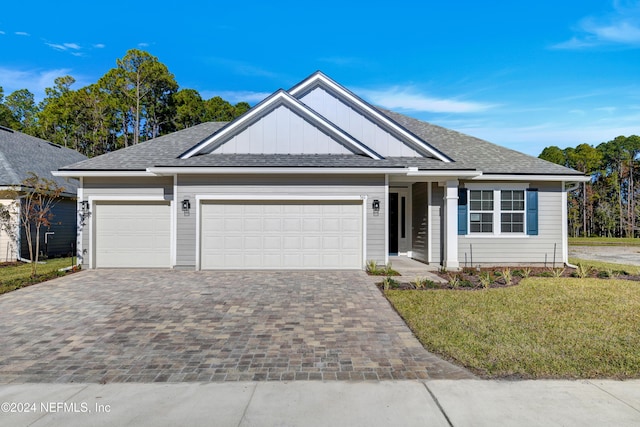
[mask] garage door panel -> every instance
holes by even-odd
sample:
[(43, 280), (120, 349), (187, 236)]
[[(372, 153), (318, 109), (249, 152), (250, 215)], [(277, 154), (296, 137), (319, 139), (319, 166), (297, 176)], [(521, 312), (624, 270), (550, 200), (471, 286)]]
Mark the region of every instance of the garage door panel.
[(171, 228), (170, 207), (169, 203), (97, 203), (95, 209), (95, 267), (100, 268), (170, 268), (170, 232)]
[(271, 269), (286, 268), (290, 269), (361, 268), (362, 260), (362, 202), (281, 202), (277, 201), (269, 202), (220, 201), (201, 204), (201, 269), (241, 269)]

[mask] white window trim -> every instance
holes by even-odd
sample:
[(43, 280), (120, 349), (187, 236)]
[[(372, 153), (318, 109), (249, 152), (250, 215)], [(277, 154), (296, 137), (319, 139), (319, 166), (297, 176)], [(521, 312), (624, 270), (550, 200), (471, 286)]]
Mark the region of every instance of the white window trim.
[[(529, 187), (529, 183), (510, 183), (506, 184), (494, 183), (466, 183), (465, 188), (470, 191), (475, 190), (493, 191), (493, 199), (494, 207), (492, 211), (493, 217), (493, 233), (481, 232), (471, 232), (471, 221), (470, 192), (467, 197), (468, 208), (467, 223), (467, 234), (459, 237), (482, 238), (527, 238), (531, 237), (527, 233), (527, 202), (526, 191)], [(505, 190), (525, 191), (524, 202), (524, 211), (502, 211), (501, 206), (501, 191)], [(503, 233), (501, 230), (501, 215), (503, 212), (508, 213), (518, 212), (523, 212), (523, 232), (507, 232)], [(475, 211), (479, 213), (484, 211)]]

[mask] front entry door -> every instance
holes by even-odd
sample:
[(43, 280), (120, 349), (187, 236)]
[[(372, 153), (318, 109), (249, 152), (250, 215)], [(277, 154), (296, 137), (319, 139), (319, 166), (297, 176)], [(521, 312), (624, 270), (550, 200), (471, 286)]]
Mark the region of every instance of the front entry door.
[(389, 234), (389, 253), (393, 255), (398, 254), (398, 193), (389, 193), (389, 228), (388, 226)]
[(396, 192), (389, 193), (389, 254), (407, 253), (409, 248), (408, 223), (407, 213), (408, 213), (408, 190), (399, 190)]

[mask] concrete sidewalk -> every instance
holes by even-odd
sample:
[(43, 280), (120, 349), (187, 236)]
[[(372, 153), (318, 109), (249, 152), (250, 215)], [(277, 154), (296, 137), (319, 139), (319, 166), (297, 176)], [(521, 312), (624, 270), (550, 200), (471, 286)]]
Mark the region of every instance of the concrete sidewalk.
[[(275, 382), (124, 384), (20, 384), (0, 385), (0, 426), (234, 426), (532, 426), (640, 426), (640, 381), (591, 380), (587, 381), (518, 381), (440, 380), (408, 381), (349, 382), (317, 382), (313, 381)], [(11, 413), (12, 409), (23, 413)]]

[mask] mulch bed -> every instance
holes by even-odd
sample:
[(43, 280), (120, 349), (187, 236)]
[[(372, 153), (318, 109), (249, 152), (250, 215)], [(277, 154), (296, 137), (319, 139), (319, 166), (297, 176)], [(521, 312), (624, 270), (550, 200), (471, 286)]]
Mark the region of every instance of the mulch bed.
[[(439, 271), (433, 273), (444, 279), (447, 283), (439, 283), (427, 280), (420, 286), (413, 282), (413, 278), (405, 278), (401, 276), (390, 277), (389, 289), (402, 290), (454, 289), (459, 290), (474, 290), (490, 288), (502, 288), (518, 285), (523, 278), (530, 277), (545, 277), (549, 278), (560, 277), (579, 277), (578, 270), (571, 268), (561, 268), (527, 267), (520, 268), (510, 267), (489, 267), (485, 268), (465, 268), (460, 271), (454, 272)], [(628, 274), (622, 271), (600, 271), (592, 268), (584, 278), (621, 279), (640, 281), (640, 276)], [(382, 289), (385, 287), (382, 281), (376, 285)]]

